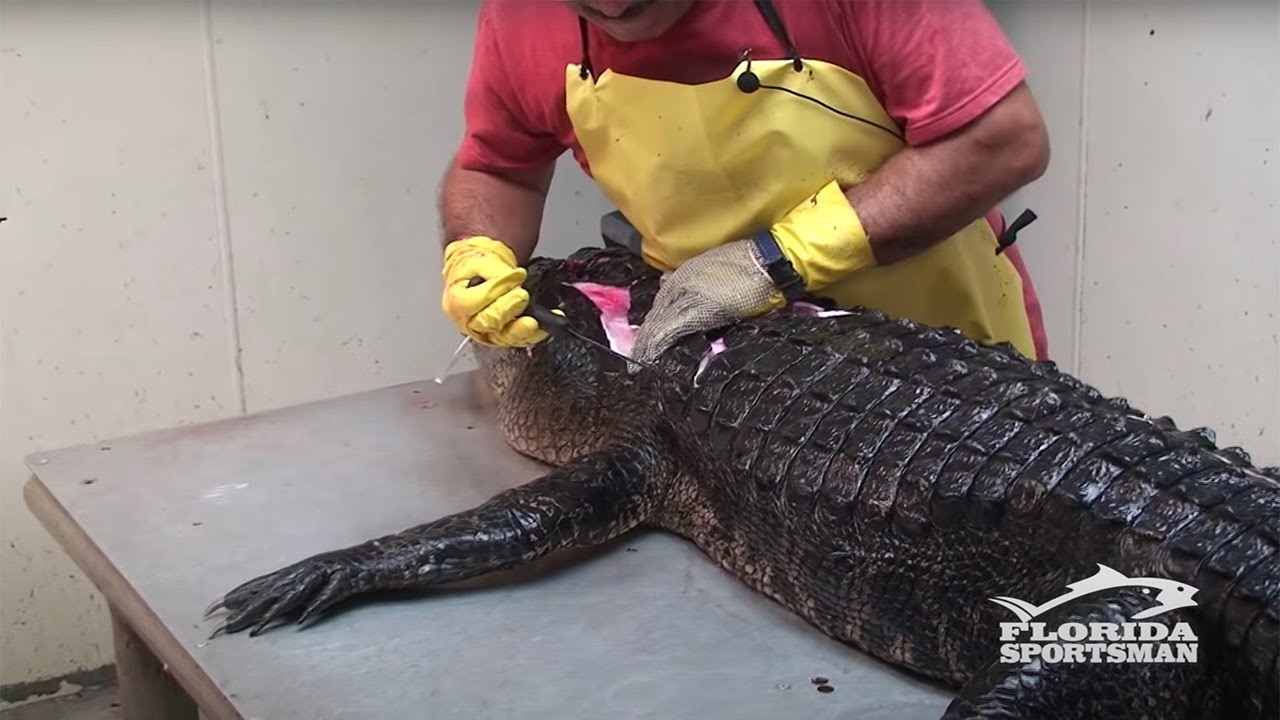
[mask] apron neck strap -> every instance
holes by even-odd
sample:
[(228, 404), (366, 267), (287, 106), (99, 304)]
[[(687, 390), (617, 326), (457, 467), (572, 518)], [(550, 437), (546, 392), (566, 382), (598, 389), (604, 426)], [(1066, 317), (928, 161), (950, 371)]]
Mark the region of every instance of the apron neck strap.
[(582, 59), (580, 65), (580, 79), (585, 80), (593, 74), (589, 52), (589, 28), (586, 20), (579, 15), (578, 21), (580, 32), (580, 43), (582, 54)]
[[(797, 48), (792, 42), (780, 17), (771, 0), (754, 0), (755, 5), (776, 39), (782, 44), (794, 67), (798, 71), (804, 68)], [(589, 51), (589, 27), (587, 21), (579, 15), (578, 19), (582, 57), (580, 64), (580, 78), (585, 80), (593, 74)]]
[(779, 15), (771, 0), (755, 0), (755, 5), (776, 39), (782, 44), (797, 71), (801, 70), (803, 66), (797, 49), (790, 39)]

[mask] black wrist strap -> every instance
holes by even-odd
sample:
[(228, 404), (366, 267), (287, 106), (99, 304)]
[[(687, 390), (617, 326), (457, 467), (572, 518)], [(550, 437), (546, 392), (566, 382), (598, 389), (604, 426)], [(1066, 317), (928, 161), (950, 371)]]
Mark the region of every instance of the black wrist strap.
[(768, 229), (752, 235), (751, 240), (762, 265), (775, 285), (789, 302), (802, 298), (805, 292), (803, 278), (799, 275), (783, 253), (772, 233)]

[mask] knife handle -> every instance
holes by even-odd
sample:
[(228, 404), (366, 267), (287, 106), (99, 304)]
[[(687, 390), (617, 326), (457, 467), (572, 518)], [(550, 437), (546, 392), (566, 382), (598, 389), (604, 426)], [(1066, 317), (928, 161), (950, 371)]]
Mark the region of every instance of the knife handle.
[(527, 308), (524, 314), (533, 317), (543, 329), (549, 332), (553, 332), (565, 329), (568, 325), (568, 320), (564, 317), (556, 314), (544, 307), (534, 303), (530, 303)]
[[(568, 321), (565, 317), (555, 314), (546, 308), (535, 303), (530, 303), (523, 314), (533, 317), (538, 323), (540, 327), (549, 332), (559, 331), (568, 327)], [(471, 277), (467, 283), (467, 287), (473, 287), (483, 282), (484, 278), (476, 277)]]

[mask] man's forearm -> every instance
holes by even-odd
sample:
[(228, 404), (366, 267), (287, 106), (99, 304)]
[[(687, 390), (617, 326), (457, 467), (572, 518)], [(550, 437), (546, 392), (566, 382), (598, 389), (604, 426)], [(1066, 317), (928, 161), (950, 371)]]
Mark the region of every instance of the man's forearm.
[(464, 169), (451, 162), (442, 182), (439, 199), (439, 209), (445, 243), (469, 236), (486, 236), (502, 242), (512, 248), (520, 263), (526, 262), (532, 254), (537, 242), (547, 195), (554, 172), (554, 164), (542, 171), (532, 173), (500, 175)]
[(1044, 124), (1029, 90), (1023, 85), (967, 127), (929, 145), (902, 149), (861, 184), (846, 189), (845, 194), (858, 214), (880, 265), (894, 263), (940, 242), (990, 210), (1012, 192), (1040, 176), (1048, 165), (1049, 147)]

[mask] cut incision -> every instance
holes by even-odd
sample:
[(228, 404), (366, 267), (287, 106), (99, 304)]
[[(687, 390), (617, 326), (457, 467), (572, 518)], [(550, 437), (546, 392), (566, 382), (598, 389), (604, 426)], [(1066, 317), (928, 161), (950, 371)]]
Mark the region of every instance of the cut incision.
[(613, 286), (594, 283), (582, 282), (569, 284), (590, 300), (600, 312), (600, 320), (611, 349), (630, 357), (639, 326), (633, 325), (628, 320), (631, 299), (629, 289), (625, 287)]
[[(630, 358), (639, 326), (631, 324), (628, 319), (631, 299), (629, 288), (588, 282), (568, 283), (582, 294), (599, 310), (601, 325), (612, 349)], [(828, 310), (812, 303), (798, 302), (789, 306), (786, 311), (818, 317), (829, 317), (850, 314), (841, 310)], [(707, 354), (701, 360), (696, 376), (701, 374), (712, 358), (725, 350), (724, 341), (718, 339), (713, 341)]]
[(798, 301), (788, 307), (786, 311), (801, 315), (823, 318), (850, 315), (848, 311), (836, 309), (829, 310), (814, 304), (802, 301)]
[(711, 342), (709, 350), (701, 359), (697, 370), (695, 374), (695, 383), (698, 378), (702, 374), (713, 357), (724, 351), (726, 347), (724, 340), (717, 338)]

